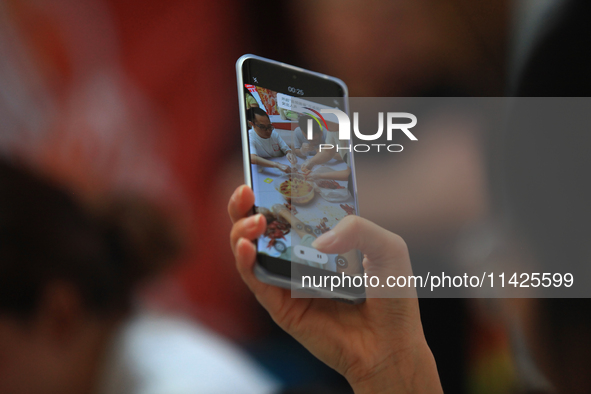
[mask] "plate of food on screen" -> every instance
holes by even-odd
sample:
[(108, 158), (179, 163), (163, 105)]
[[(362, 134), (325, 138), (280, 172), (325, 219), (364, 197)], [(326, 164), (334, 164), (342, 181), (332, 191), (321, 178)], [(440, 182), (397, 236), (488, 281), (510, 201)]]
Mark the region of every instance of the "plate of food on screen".
[(329, 167), (323, 166), (311, 172), (312, 173), (306, 178), (314, 180), (316, 192), (325, 200), (331, 202), (340, 202), (347, 201), (350, 197), (350, 193), (347, 187), (347, 181), (340, 181), (328, 178), (326, 179), (321, 176), (335, 171)]
[(288, 203), (298, 205), (303, 205), (309, 203), (314, 198), (315, 192), (312, 182), (306, 180), (304, 176), (293, 173), (295, 174), (284, 175), (280, 177), (280, 182), (277, 182), (276, 190), (283, 196)]

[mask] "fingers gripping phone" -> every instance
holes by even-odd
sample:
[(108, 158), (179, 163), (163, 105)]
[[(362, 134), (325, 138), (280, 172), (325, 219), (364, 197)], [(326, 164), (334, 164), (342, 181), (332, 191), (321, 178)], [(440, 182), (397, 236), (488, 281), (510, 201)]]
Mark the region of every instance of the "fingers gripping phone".
[[(348, 114), (348, 95), (346, 85), (339, 79), (253, 55), (243, 55), (236, 63), (244, 161), (245, 181), (254, 191), (255, 201), (253, 212), (263, 213), (267, 221), (266, 231), (256, 242), (257, 248), (256, 277), (265, 283), (357, 304), (364, 300), (365, 289), (351, 284), (354, 277), (363, 276), (362, 257), (359, 251), (353, 250), (337, 255), (324, 254), (310, 246), (315, 239), (333, 227), (347, 215), (358, 213), (353, 150), (348, 140), (339, 140), (338, 119), (329, 111), (336, 108)], [(339, 278), (339, 286), (335, 287), (334, 275)]]

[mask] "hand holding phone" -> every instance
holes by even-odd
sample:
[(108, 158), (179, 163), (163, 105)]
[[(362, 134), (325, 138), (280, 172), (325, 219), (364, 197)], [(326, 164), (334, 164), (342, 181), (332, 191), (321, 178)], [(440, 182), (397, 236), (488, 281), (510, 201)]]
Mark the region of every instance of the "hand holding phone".
[[(301, 343), (313, 354), (345, 377), (357, 393), (396, 392), (430, 393), (442, 393), (434, 359), (423, 335), (417, 298), (368, 298), (364, 304), (349, 305), (322, 298), (291, 298), (291, 290), (270, 285), (259, 280), (254, 273), (257, 250), (251, 241), (260, 237), (266, 229), (266, 219), (261, 213), (250, 217), (250, 210), (256, 199), (251, 189), (244, 185), (236, 190), (229, 202), (228, 211), (234, 224), (231, 233), (231, 244), (236, 260), (237, 267), (243, 279), (269, 313), (276, 323)], [(386, 276), (391, 274), (412, 273), (408, 251), (404, 242), (400, 237), (364, 219), (350, 215), (331, 230), (331, 235), (318, 238), (317, 249), (326, 252), (344, 252), (353, 246), (361, 250), (366, 256), (364, 263), (368, 271), (375, 275)]]

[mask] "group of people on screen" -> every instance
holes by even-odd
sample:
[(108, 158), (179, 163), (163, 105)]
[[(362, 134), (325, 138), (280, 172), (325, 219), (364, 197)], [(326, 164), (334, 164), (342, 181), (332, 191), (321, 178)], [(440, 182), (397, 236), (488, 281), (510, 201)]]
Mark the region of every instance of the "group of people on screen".
[[(298, 157), (303, 160), (299, 168), (310, 180), (325, 179), (345, 181), (351, 182), (351, 162), (348, 141), (339, 140), (337, 131), (331, 131), (315, 122), (309, 115), (299, 114), (297, 121), (298, 126), (291, 133), (291, 146), (285, 141), (273, 125), (269, 116), (266, 111), (259, 107), (258, 102), (249, 91), (245, 89), (246, 114), (249, 129), (248, 133), (251, 163), (263, 167), (276, 168), (288, 174), (297, 169)], [(345, 170), (320, 172), (314, 171), (314, 167), (328, 162), (333, 159), (344, 162), (348, 165)], [(291, 166), (278, 162), (272, 159), (285, 156), (291, 165)], [(307, 132), (311, 124), (311, 133)]]

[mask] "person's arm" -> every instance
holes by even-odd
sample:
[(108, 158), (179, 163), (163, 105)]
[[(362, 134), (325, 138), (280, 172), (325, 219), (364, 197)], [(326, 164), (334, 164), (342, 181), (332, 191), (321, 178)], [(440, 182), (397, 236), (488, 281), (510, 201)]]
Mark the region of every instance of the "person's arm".
[(289, 166), (276, 162), (266, 159), (254, 154), (249, 155), (251, 159), (251, 163), (254, 164), (264, 167), (275, 168), (277, 168), (284, 172), (289, 173), (291, 172), (291, 168)]
[(311, 171), (314, 166), (327, 162), (333, 158), (334, 156), (339, 155), (336, 147), (338, 144), (338, 140), (335, 139), (335, 135), (329, 135), (325, 129), (321, 143), (332, 146), (332, 148), (327, 148), (319, 149), (318, 153), (311, 158), (306, 161), (302, 166), (302, 171), (304, 172)]
[[(395, 289), (403, 293), (389, 294), (393, 298), (377, 298), (384, 295), (382, 288), (367, 287), (367, 302), (356, 305), (350, 305), (323, 298), (291, 298), (291, 290), (268, 285), (258, 280), (253, 271), (256, 255), (256, 248), (252, 241), (264, 233), (267, 223), (263, 215), (248, 216), (254, 203), (254, 195), (251, 189), (243, 185), (236, 190), (230, 200), (228, 211), (234, 224), (230, 236), (238, 270), (243, 279), (277, 324), (299, 341), (313, 354), (345, 377), (356, 393), (393, 393), (436, 394), (442, 392), (435, 361), (424, 337), (420, 317), (418, 302), (414, 289)], [(327, 254), (338, 254), (358, 248), (366, 256), (363, 263), (368, 276), (413, 275), (406, 245), (400, 237), (358, 216), (350, 215), (342, 219), (334, 228), (317, 239), (312, 246)]]
[(277, 131), (275, 131), (277, 130), (273, 131), (272, 137), (276, 140), (279, 145), (281, 150), (287, 157), (287, 158), (292, 165), (296, 163), (297, 163), (297, 158), (291, 149), (281, 137)]
[(305, 159), (307, 158), (307, 152), (306, 154), (307, 145), (305, 141), (307, 141), (304, 137), (300, 127), (297, 127), (294, 131), (294, 153), (299, 157)]
[(344, 161), (340, 154), (335, 150), (335, 152), (333, 156), (333, 160), (334, 159), (339, 162), (343, 162)]
[(293, 153), (291, 149), (290, 149), (286, 152), (286, 156), (289, 162), (293, 165), (295, 165), (297, 162), (297, 158), (295, 154)]
[(331, 180), (348, 181), (349, 177), (351, 173), (351, 170), (348, 166), (346, 170), (334, 171), (318, 173), (312, 173), (306, 177), (310, 180), (324, 179)]
[(301, 148), (294, 148), (294, 153), (299, 157), (306, 160), (307, 156), (301, 152)]
[(334, 148), (329, 148), (320, 150), (317, 154), (310, 158), (306, 160), (306, 162), (302, 164), (302, 171), (311, 170), (314, 166), (325, 163), (332, 159), (336, 152), (336, 148), (332, 147)]
[(309, 152), (311, 148), (309, 143), (303, 143), (299, 149), (294, 149), (295, 153), (300, 157), (306, 159), (308, 158), (308, 152)]

